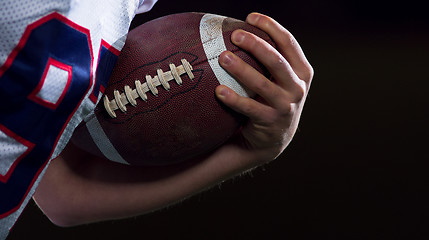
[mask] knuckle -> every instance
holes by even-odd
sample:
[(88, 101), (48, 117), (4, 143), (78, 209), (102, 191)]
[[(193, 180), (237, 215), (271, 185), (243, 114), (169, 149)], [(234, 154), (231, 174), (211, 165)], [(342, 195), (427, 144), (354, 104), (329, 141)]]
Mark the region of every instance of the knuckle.
[(240, 97), (237, 99), (237, 103), (236, 108), (243, 114), (248, 116), (253, 114), (255, 110), (255, 108), (250, 104), (249, 103), (246, 98), (242, 97)]
[(314, 75), (314, 68), (309, 64), (305, 66), (306, 70), (304, 75), (303, 76), (303, 80), (307, 83), (308, 83), (313, 79)]
[(287, 33), (287, 43), (291, 46), (293, 46), (297, 44), (297, 42), (294, 36), (288, 31), (287, 30), (288, 35)]
[(257, 81), (259, 82), (255, 83), (254, 90), (255, 92), (260, 93), (269, 93), (273, 90), (271, 90), (272, 83), (270, 81), (266, 80), (261, 80), (263, 81)]
[(279, 96), (278, 97), (278, 103), (276, 107), (277, 111), (278, 111), (279, 115), (283, 116), (289, 114), (293, 109), (292, 110), (292, 105), (294, 101), (291, 100), (291, 94), (288, 92), (286, 92), (286, 93)]
[(281, 41), (277, 42), (277, 43), (280, 49), (289, 49), (294, 47), (298, 44), (296, 39), (291, 32), (286, 29), (283, 29), (280, 40)]
[(292, 106), (291, 102), (285, 101), (284, 104), (283, 104), (278, 108), (278, 112), (279, 116), (283, 117), (285, 116), (289, 116), (292, 111)]
[(292, 99), (290, 100), (294, 103), (297, 103), (301, 101), (304, 97), (305, 95), (305, 91), (303, 87), (299, 86), (297, 86), (292, 95)]
[(284, 69), (287, 62), (285, 58), (281, 55), (275, 53), (277, 52), (273, 52), (271, 53), (272, 57), (271, 64), (270, 63), (271, 68), (276, 69)]
[(294, 46), (297, 42), (295, 38), (291, 32), (287, 30), (285, 30), (283, 35), (283, 44), (291, 46)]
[(244, 114), (248, 117), (253, 117), (257, 115), (256, 112), (255, 108), (249, 107), (251, 106), (246, 106), (244, 110)]
[[(304, 98), (306, 94), (306, 85), (303, 81), (298, 79), (295, 83), (293, 83), (286, 88), (288, 89), (279, 88), (279, 90), (274, 92), (273, 96), (272, 94), (273, 99), (277, 99), (276, 102), (283, 103), (284, 103), (285, 108), (281, 108), (284, 109), (287, 113), (290, 109), (288, 103), (297, 103), (301, 102)], [(279, 105), (282, 106), (282, 104)]]

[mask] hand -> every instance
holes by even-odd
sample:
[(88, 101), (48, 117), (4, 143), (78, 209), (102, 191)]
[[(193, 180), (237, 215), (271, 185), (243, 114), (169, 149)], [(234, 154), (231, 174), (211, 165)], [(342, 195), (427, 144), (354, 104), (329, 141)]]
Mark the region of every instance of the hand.
[(217, 86), (216, 95), (222, 102), (236, 111), (249, 117), (249, 121), (242, 131), (241, 140), (249, 151), (263, 153), (263, 162), (269, 161), (276, 158), (285, 149), (292, 139), (296, 131), (302, 110), (313, 76), (313, 69), (307, 60), (300, 46), (291, 33), (270, 17), (256, 13), (252, 13), (247, 17), (246, 22), (259, 28), (268, 33), (276, 44), (277, 50), (263, 40), (250, 33), (240, 30), (236, 30), (231, 37), (234, 44), (250, 53), (255, 57), (268, 69), (272, 76), (272, 82), (232, 53), (227, 51), (221, 54), (219, 61), (222, 67), (242, 83), (259, 95), (257, 99), (252, 99), (240, 96), (226, 86)]

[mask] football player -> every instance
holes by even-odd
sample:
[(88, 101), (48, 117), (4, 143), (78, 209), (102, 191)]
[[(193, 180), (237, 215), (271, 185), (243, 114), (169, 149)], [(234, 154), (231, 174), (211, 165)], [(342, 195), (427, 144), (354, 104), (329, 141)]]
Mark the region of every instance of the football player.
[(75, 147), (69, 140), (74, 129), (95, 106), (100, 97), (112, 67), (108, 64), (98, 65), (99, 57), (106, 57), (114, 61), (124, 43), (124, 36), (135, 13), (149, 10), (155, 1), (126, 1), (116, 0), (90, 1), (13, 1), (5, 0), (0, 11), (0, 92), (2, 100), (2, 112), (0, 116), (0, 239), (5, 238), (9, 230), (29, 200), (33, 195), (37, 204), (53, 223), (62, 226), (70, 226), (103, 220), (123, 218), (146, 213), (167, 206), (197, 193), (243, 172), (274, 160), (283, 152), (294, 136), (313, 75), (313, 70), (293, 35), (272, 18), (258, 13), (249, 14), (246, 21), (268, 33), (277, 45), (276, 49), (261, 39), (243, 30), (233, 32), (232, 40), (236, 45), (249, 52), (265, 65), (273, 77), (271, 81), (230, 52), (222, 53), (219, 62), (229, 73), (259, 95), (257, 99), (243, 98), (225, 86), (218, 86), (215, 93), (218, 99), (236, 111), (249, 117), (249, 121), (240, 134), (212, 153), (199, 160), (163, 168), (135, 167), (115, 163), (94, 156)]

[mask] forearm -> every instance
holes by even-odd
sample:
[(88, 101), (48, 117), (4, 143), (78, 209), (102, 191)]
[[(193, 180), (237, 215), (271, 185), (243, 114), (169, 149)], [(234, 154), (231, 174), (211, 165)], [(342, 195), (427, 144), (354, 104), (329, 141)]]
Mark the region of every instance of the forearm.
[(226, 145), (204, 159), (172, 167), (151, 168), (133, 167), (118, 164), (102, 159), (98, 159), (84, 153), (70, 145), (60, 157), (53, 161), (35, 194), (35, 200), (41, 208), (54, 223), (64, 226), (69, 226), (103, 220), (123, 218), (143, 214), (172, 204), (199, 192), (259, 164), (263, 158), (263, 154), (251, 154), (245, 149), (231, 143)]

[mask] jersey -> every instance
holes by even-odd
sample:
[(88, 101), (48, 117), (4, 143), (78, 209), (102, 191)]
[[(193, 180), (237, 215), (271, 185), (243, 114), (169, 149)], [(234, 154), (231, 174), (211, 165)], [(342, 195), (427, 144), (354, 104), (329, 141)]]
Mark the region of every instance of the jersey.
[(0, 181), (0, 240), (6, 238), (8, 233), (33, 194), (51, 159), (57, 157), (68, 142), (75, 128), (87, 114), (91, 113), (101, 96), (115, 62), (124, 43), (131, 22), (135, 14), (150, 10), (157, 0), (3, 0), (0, 7)]

